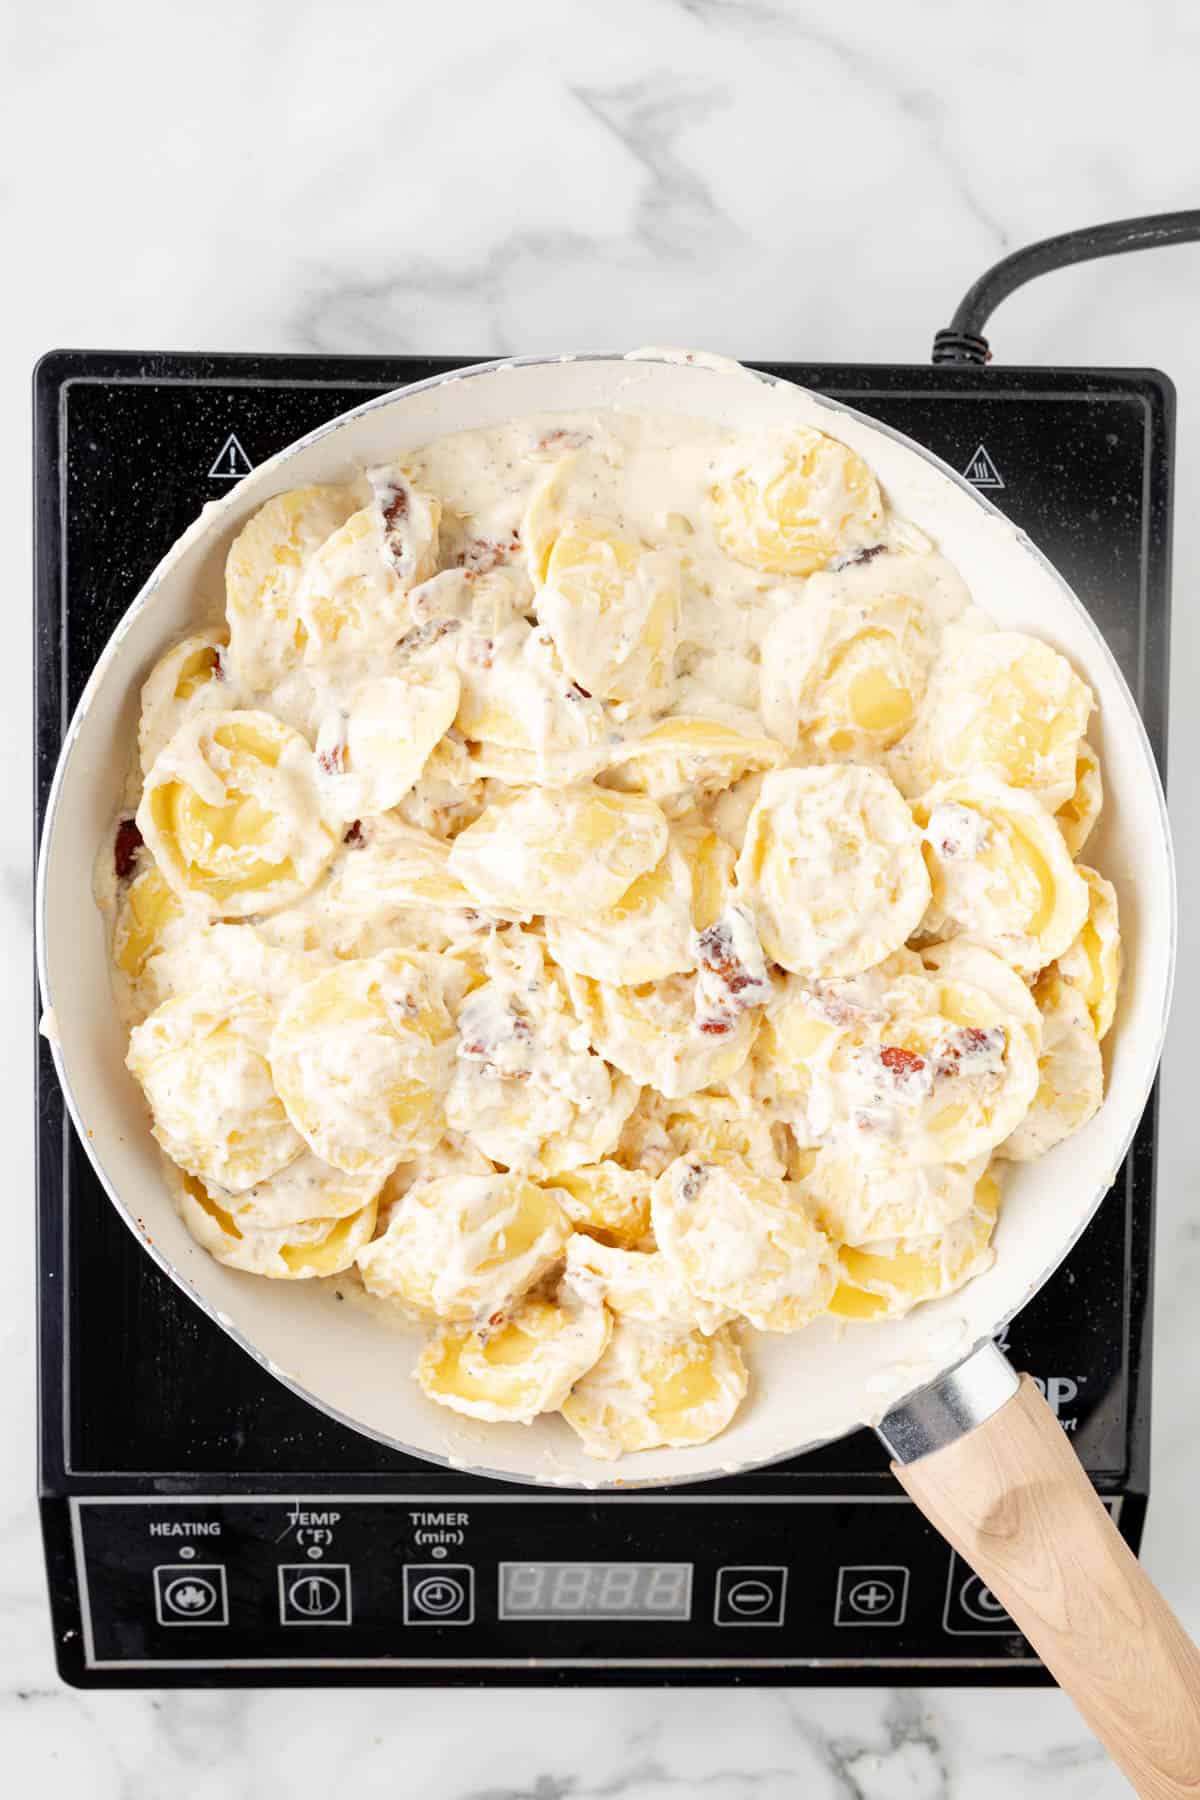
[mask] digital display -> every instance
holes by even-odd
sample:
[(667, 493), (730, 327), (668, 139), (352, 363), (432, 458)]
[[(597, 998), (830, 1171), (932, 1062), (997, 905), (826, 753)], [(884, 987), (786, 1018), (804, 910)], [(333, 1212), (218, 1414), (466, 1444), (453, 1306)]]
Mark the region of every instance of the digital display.
[(575, 1562), (517, 1562), (500, 1564), (499, 1612), (501, 1619), (542, 1619), (686, 1620), (690, 1618), (692, 1573), (691, 1563), (652, 1563), (627, 1561), (603, 1563)]

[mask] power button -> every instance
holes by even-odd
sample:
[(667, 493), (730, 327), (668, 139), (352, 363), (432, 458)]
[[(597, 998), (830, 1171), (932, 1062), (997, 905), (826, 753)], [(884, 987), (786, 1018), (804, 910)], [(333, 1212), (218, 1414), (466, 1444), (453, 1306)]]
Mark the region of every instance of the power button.
[(404, 1564), (403, 1570), (404, 1625), (468, 1625), (474, 1619), (474, 1569), (469, 1565), (436, 1563), (426, 1565)]

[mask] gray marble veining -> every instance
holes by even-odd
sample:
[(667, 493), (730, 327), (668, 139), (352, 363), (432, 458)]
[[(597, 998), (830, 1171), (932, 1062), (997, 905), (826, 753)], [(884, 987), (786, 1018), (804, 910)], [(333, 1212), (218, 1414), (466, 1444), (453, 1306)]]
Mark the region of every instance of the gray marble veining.
[[(966, 284), (1009, 246), (1092, 219), (1194, 203), (1200, 164), (1194, 121), (1200, 38), (1194, 11), (1169, 2), (948, 7), (936, 0), (837, 8), (817, 0), (532, 0), (515, 8), (446, 0), (435, 9), (259, 0), (227, 18), (120, 0), (100, 11), (64, 4), (8, 9), (0, 77), (3, 242), (22, 249), (6, 283), (0, 374), (0, 524), (9, 549), (0, 751), (11, 795), (28, 793), (28, 375), (35, 356), (52, 345), (503, 353), (671, 341), (744, 354), (921, 361)], [(406, 1800), (826, 1800), (1102, 1800), (1128, 1791), (1059, 1694), (938, 1690), (73, 1694), (53, 1674), (33, 1502), (32, 1282), (28, 820), (23, 797), (0, 813), (0, 1004), (9, 1023), (0, 1095), (8, 1162), (0, 1283), (0, 1735), (6, 1771), (48, 1800), (402, 1793)], [(1200, 1366), (1193, 1327), (1200, 1272), (1200, 1124), (1190, 1092), (1190, 1016), (1200, 999), (1200, 940), (1186, 899), (1200, 881), (1200, 725), (1191, 690), (1200, 655), (1200, 511), (1188, 502), (1200, 476), (1199, 248), (1058, 275), (1008, 303), (993, 329), (995, 353), (1008, 361), (1161, 364), (1181, 396), (1172, 760), (1185, 930), (1176, 1013), (1164, 1071), (1154, 1484), (1145, 1561), (1194, 1632), (1199, 1631)]]

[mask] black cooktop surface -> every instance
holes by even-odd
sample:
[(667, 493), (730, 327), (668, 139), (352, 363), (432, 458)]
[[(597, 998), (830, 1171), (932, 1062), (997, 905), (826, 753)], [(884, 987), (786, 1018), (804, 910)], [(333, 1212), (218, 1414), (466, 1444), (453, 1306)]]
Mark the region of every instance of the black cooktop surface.
[[(38, 1086), (43, 1500), (62, 1670), (78, 1681), (345, 1679), (651, 1679), (1037, 1679), (1041, 1669), (1003, 1615), (971, 1607), (950, 1555), (895, 1492), (879, 1443), (866, 1432), (777, 1468), (670, 1495), (536, 1503), (524, 1490), (458, 1477), (387, 1449), (333, 1422), (264, 1374), (145, 1257), (105, 1196), (65, 1115), (47, 1047), (41, 1044)], [(53, 352), (36, 375), (36, 777), (39, 826), (65, 725), (104, 642), (156, 562), (205, 502), (296, 437), (367, 398), (465, 360), (198, 356)], [(1172, 389), (1154, 372), (760, 365), (859, 407), (916, 438), (977, 484), (1057, 565), (1099, 622), (1125, 673), (1162, 765), (1167, 685)], [(1155, 1142), (1153, 1101), (1112, 1192), (1064, 1266), (1009, 1330), (1011, 1356), (1041, 1381), (1091, 1475), (1136, 1546), (1146, 1502)], [(556, 1539), (550, 1507), (577, 1524), (584, 1505), (599, 1552), (687, 1569), (688, 1622), (656, 1623), (639, 1650), (630, 1612), (618, 1657), (610, 1617), (515, 1623), (497, 1572), (504, 1558)], [(357, 1533), (345, 1585), (374, 1567), (375, 1614), (361, 1602), (339, 1632), (316, 1632), (312, 1614), (287, 1618), (282, 1575), (254, 1568), (271, 1520), (305, 1512), (302, 1496), (341, 1495), (338, 1554)], [(387, 1561), (400, 1541), (427, 1542), (407, 1512), (379, 1528), (390, 1499), (473, 1497), (482, 1524), (471, 1570), (471, 1616), (411, 1621), (409, 1589)], [(214, 1594), (210, 1619), (167, 1618), (145, 1518), (185, 1503), (201, 1555), (207, 1530), (240, 1548), (227, 1573), (184, 1583)], [(769, 1655), (749, 1619), (722, 1619), (723, 1593), (744, 1567), (764, 1590), (778, 1638)], [(805, 1504), (805, 1569), (821, 1560), (828, 1593), (799, 1602), (800, 1566), (780, 1559), (778, 1539)], [(740, 1500), (742, 1555), (726, 1566), (719, 1524), (727, 1501)], [(386, 1630), (402, 1618), (423, 1654), (398, 1654)], [(679, 1606), (684, 1576), (666, 1576), (660, 1592)]]

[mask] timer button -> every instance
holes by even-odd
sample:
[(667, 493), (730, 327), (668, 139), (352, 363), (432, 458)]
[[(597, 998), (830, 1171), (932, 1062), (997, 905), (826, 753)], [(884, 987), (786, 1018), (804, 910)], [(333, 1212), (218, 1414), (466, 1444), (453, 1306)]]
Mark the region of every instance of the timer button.
[(719, 1626), (781, 1626), (784, 1622), (787, 1576), (786, 1566), (726, 1566), (718, 1569), (714, 1621)]
[(474, 1571), (471, 1566), (436, 1563), (426, 1565), (404, 1564), (403, 1573), (404, 1625), (468, 1625), (474, 1620)]

